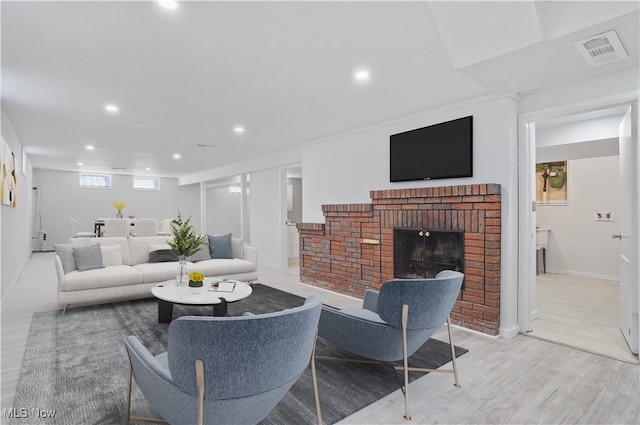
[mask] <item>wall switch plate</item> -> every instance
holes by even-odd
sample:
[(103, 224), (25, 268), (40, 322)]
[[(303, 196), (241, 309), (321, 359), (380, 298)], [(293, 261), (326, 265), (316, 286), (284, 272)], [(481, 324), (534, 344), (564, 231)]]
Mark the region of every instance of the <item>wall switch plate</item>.
[(594, 221), (614, 222), (614, 213), (610, 211), (595, 211), (594, 214)]
[(592, 213), (593, 211), (593, 206), (591, 205), (587, 205), (587, 213)]

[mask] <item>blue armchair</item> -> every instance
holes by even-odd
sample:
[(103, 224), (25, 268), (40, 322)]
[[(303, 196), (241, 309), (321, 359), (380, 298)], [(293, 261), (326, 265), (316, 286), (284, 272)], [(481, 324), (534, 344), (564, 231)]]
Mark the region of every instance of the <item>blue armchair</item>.
[(126, 421), (165, 422), (130, 416), (132, 376), (146, 398), (158, 414), (170, 424), (243, 424), (256, 423), (265, 418), (302, 374), (312, 359), (322, 302), (320, 296), (310, 295), (302, 306), (278, 312), (258, 315), (248, 314), (237, 317), (182, 317), (172, 322), (169, 328), (167, 353), (152, 356), (134, 335), (124, 339), (130, 362)]
[[(405, 401), (405, 419), (410, 420), (408, 386), (408, 371), (454, 373), (454, 386), (459, 386), (454, 349), (449, 328), (449, 338), (453, 365), (453, 369), (432, 369), (409, 367), (408, 358), (418, 350), (445, 322), (449, 323), (449, 315), (456, 301), (464, 276), (461, 272), (445, 270), (432, 279), (396, 279), (386, 282), (379, 292), (370, 289), (365, 292), (362, 308), (339, 310), (327, 306), (323, 307), (317, 336), (338, 347), (365, 359), (359, 360), (314, 355), (316, 360), (359, 361), (367, 363), (381, 363), (404, 372), (404, 381), (403, 390)], [(402, 366), (396, 366), (390, 362), (403, 361)]]

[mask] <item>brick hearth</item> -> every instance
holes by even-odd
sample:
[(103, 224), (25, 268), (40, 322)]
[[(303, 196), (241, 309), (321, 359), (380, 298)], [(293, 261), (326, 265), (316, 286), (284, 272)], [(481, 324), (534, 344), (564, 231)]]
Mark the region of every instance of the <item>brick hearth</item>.
[(464, 231), (465, 285), (452, 312), (451, 318), (453, 323), (492, 335), (498, 335), (500, 316), (501, 225), (501, 201), (500, 184), (477, 184), (471, 185), (373, 191), (369, 194), (373, 203), (357, 204), (323, 205), (322, 209), (326, 223), (300, 223), (298, 227), (300, 238), (300, 278), (302, 282), (345, 294), (361, 298), (367, 288), (379, 289), (382, 283), (393, 278), (393, 227), (425, 228), (430, 230), (451, 229)]

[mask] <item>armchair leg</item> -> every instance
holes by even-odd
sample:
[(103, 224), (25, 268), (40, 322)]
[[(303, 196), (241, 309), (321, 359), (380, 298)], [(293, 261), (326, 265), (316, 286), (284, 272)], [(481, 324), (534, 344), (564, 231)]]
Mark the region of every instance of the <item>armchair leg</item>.
[(403, 355), (404, 388), (405, 409), (405, 413), (404, 418), (407, 420), (412, 420), (409, 412), (409, 379), (408, 374), (409, 370), (408, 363), (408, 358), (407, 354), (408, 350), (407, 345), (407, 334), (408, 312), (408, 305), (404, 304), (402, 310), (402, 333)]
[[(316, 344), (314, 340), (314, 345), (312, 353), (310, 365), (311, 369), (312, 379), (314, 394), (317, 422), (318, 425), (322, 425), (322, 420), (320, 403), (319, 396), (317, 380), (317, 376), (315, 362), (315, 358)], [(317, 330), (316, 332), (316, 342), (317, 340)]]
[(196, 371), (196, 380), (198, 400), (198, 406), (197, 425), (203, 425), (204, 421), (204, 367), (202, 359), (197, 359), (195, 363)]
[(129, 363), (128, 379), (127, 394), (126, 410), (125, 421), (125, 425), (129, 425), (130, 421), (131, 405), (131, 400), (132, 380), (133, 374), (131, 360), (128, 351), (127, 351)]
[(456, 387), (460, 387), (457, 370), (456, 359), (454, 344), (452, 340), (450, 317), (447, 317), (447, 326), (451, 352), (452, 358), (452, 363), (454, 378), (454, 386)]
[(170, 425), (166, 421), (149, 418), (135, 417), (131, 416), (131, 395), (132, 389), (133, 371), (133, 367), (128, 349), (127, 352), (129, 363), (128, 383), (125, 421), (125, 425), (129, 425), (131, 421), (138, 422), (161, 424)]

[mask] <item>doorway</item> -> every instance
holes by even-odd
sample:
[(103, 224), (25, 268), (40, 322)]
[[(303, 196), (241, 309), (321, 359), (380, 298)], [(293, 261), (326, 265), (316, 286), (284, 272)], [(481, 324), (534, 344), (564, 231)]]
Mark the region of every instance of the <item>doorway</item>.
[(287, 191), (287, 216), (286, 220), (287, 254), (286, 256), (288, 265), (287, 271), (294, 274), (299, 274), (299, 238), (297, 224), (302, 222), (303, 218), (302, 204), (302, 166), (298, 166), (286, 169)]
[[(622, 104), (544, 116), (529, 120), (522, 132), (530, 143), (524, 151), (529, 153), (528, 164), (529, 175), (519, 175), (529, 183), (521, 186), (535, 203), (521, 203), (527, 210), (521, 212), (521, 222), (520, 237), (521, 261), (519, 307), (520, 329), (532, 336), (634, 363), (638, 361), (638, 356), (631, 353), (620, 330), (619, 279), (619, 244), (611, 239), (612, 233), (616, 233), (616, 214), (620, 211), (618, 139), (618, 126), (629, 104)], [(559, 164), (565, 160), (565, 198), (550, 198), (547, 193), (539, 194), (541, 175), (553, 169), (548, 164)], [(536, 229), (545, 231), (547, 235), (545, 274), (541, 250), (536, 250)]]

